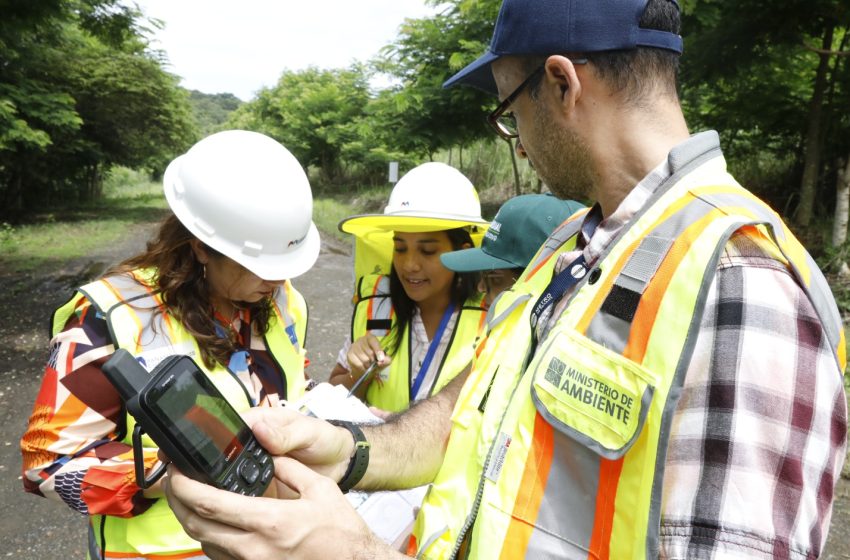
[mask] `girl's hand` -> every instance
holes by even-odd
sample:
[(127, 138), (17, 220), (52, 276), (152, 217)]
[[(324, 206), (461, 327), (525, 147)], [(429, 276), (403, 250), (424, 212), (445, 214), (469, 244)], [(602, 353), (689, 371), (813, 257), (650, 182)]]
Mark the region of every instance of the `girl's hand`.
[(390, 357), (386, 355), (377, 338), (371, 334), (367, 334), (352, 343), (347, 355), (347, 358), (352, 378), (358, 379), (373, 362), (377, 362), (377, 367), (381, 369), (389, 365), (393, 361)]

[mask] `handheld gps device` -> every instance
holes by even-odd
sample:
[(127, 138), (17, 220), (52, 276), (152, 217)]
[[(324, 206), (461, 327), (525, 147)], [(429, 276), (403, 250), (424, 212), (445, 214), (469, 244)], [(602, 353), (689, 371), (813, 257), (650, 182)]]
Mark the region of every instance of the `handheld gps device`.
[(101, 369), (116, 388), (136, 422), (133, 439), (137, 483), (140, 488), (148, 488), (165, 472), (164, 464), (146, 479), (141, 442), (141, 435), (146, 432), (182, 473), (194, 479), (216, 487), (245, 495), (261, 496), (272, 479), (274, 467), (271, 456), (255, 439), (250, 429), (205, 374), (189, 356), (173, 355), (160, 362), (150, 373), (126, 350), (119, 348)]

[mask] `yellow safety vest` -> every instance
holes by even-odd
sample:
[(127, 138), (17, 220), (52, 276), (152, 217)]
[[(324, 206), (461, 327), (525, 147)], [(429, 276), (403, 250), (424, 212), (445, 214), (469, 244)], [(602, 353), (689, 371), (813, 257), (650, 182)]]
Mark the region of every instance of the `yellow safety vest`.
[(550, 239), (511, 291), (504, 293), (487, 316), (487, 334), (453, 412), (453, 426), (444, 462), (419, 512), (408, 552), (427, 559), (455, 558), (463, 548), (470, 559), (553, 558), (658, 558), (661, 496), (666, 451), (671, 422), (700, 323), (706, 296), (723, 249), (733, 233), (741, 231), (790, 267), (816, 309), (835, 353), (837, 372), (845, 366), (843, 326), (826, 281), (810, 256), (773, 211), (737, 184), (727, 171), (714, 135), (713, 142), (692, 141), (689, 152), (677, 154), (672, 177), (660, 187), (656, 200), (632, 221), (575, 289), (552, 331), (533, 349), (530, 311), (551, 280), (557, 255), (574, 247), (578, 220), (565, 224)]
[[(226, 367), (219, 365), (212, 369), (207, 368), (200, 359), (200, 350), (195, 340), (178, 321), (168, 314), (159, 296), (151, 286), (152, 270), (138, 270), (131, 275), (119, 275), (98, 280), (80, 288), (74, 296), (53, 314), (52, 336), (61, 331), (83, 298), (87, 299), (106, 320), (115, 347), (127, 349), (150, 370), (167, 356), (177, 353), (192, 356), (234, 408), (241, 412), (251, 407), (250, 397), (243, 385)], [(95, 515), (90, 516), (89, 558), (105, 558), (138, 559), (203, 558), (200, 545), (185, 533), (171, 511), (165, 499), (158, 499), (145, 513), (129, 518)], [(300, 398), (305, 393), (304, 364), (304, 343), (307, 325), (307, 308), (303, 296), (287, 281), (277, 292), (268, 331), (263, 337), (270, 355), (284, 374), (286, 397), (291, 400)], [(121, 429), (121, 440), (130, 446), (135, 423), (133, 417), (125, 414), (125, 424)], [(157, 446), (145, 435), (143, 439), (144, 449), (155, 451)]]
[[(445, 354), (437, 375), (428, 393), (435, 394), (459, 374), (472, 361), (474, 342), (485, 317), (482, 294), (477, 294), (467, 300), (461, 308)], [(381, 340), (392, 330), (394, 318), (389, 292), (389, 277), (382, 275), (366, 275), (358, 283), (351, 326), (351, 341), (356, 340), (369, 332)], [(410, 404), (411, 375), (415, 374), (410, 362), (409, 342), (410, 324), (403, 334), (397, 352), (387, 370), (380, 373), (384, 381), (382, 385), (371, 383), (366, 393), (366, 403), (381, 409), (396, 412), (406, 410)]]

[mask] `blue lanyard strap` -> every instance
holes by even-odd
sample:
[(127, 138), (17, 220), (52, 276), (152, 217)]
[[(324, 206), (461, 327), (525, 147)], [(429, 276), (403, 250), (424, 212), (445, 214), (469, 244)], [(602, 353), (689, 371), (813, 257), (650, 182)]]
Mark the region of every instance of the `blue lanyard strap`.
[[(552, 306), (562, 299), (564, 295), (580, 281), (587, 273), (589, 269), (584, 255), (581, 251), (578, 256), (565, 266), (563, 270), (553, 278), (535, 304), (530, 317), (531, 328), (536, 330), (538, 322), (543, 314)], [(602, 219), (601, 208), (597, 203), (587, 215), (582, 225), (581, 232), (583, 238), (589, 241)]]
[(442, 317), (437, 330), (429, 346), (428, 350), (411, 387), (409, 398), (412, 402), (417, 395), (442, 338), (443, 334), (454, 311), (455, 307), (452, 303), (446, 309)]

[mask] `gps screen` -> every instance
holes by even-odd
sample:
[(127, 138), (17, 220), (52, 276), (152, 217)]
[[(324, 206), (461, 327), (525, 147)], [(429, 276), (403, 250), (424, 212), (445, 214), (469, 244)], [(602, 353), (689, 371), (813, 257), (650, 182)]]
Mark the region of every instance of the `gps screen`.
[(232, 460), (237, 458), (250, 437), (250, 432), (242, 419), (216, 390), (210, 380), (188, 360), (180, 360), (171, 373), (164, 381), (165, 388), (149, 403), (160, 418), (164, 419), (163, 427), (189, 451), (196, 462), (213, 478), (218, 478)]

